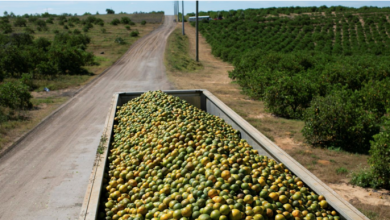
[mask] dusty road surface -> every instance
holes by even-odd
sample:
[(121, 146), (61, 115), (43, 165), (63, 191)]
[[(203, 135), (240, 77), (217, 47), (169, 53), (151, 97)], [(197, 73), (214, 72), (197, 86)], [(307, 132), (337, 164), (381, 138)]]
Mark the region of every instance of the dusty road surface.
[(113, 93), (117, 92), (165, 89), (173, 89), (166, 77), (163, 57), (167, 38), (174, 28), (173, 17), (166, 15), (164, 24), (143, 38), (137, 41), (125, 55), (101, 77), (83, 90), (67, 105), (53, 117), (48, 120), (8, 153), (0, 159), (0, 219), (77, 219), (80, 211), (93, 165), (97, 148), (104, 125)]

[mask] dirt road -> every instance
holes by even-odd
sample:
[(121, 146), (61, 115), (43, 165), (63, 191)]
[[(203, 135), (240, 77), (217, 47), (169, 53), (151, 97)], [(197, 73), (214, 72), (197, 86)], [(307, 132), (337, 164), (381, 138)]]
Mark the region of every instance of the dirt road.
[(164, 24), (145, 37), (137, 41), (125, 55), (102, 76), (83, 90), (54, 117), (48, 120), (32, 133), (0, 160), (0, 219), (77, 219), (83, 200), (95, 157), (96, 152), (112, 96), (115, 92), (152, 90), (173, 88), (166, 78), (163, 57), (167, 38), (175, 26), (173, 22), (173, 16), (166, 16)]

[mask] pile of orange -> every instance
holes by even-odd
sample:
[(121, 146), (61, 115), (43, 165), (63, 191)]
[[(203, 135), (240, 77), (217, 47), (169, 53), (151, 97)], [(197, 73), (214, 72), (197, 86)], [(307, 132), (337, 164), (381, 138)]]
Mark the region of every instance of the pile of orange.
[(240, 138), (240, 133), (218, 117), (209, 114), (188, 104), (183, 100), (166, 94), (160, 91), (148, 92), (118, 108), (116, 113), (113, 139), (108, 157), (109, 163), (104, 181), (105, 189), (101, 212), (99, 216), (101, 219), (138, 220), (218, 220), (307, 219), (316, 219), (320, 220), (339, 219), (338, 215), (328, 204), (323, 196), (317, 195), (305, 186), (303, 182), (283, 165), (265, 156), (260, 155), (244, 140)]

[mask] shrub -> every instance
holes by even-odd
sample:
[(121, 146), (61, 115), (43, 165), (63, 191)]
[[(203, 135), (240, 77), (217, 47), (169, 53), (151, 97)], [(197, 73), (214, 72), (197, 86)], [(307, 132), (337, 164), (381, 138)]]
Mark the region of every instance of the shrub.
[(136, 29), (136, 31), (132, 31), (130, 34), (131, 37), (136, 37), (140, 34), (139, 33)]
[(369, 152), (371, 157), (369, 159), (369, 163), (371, 166), (373, 177), (378, 180), (381, 186), (387, 189), (390, 189), (390, 131), (390, 116), (383, 116), (383, 123), (382, 130), (380, 133), (373, 136), (374, 140), (371, 143), (371, 148)]
[(68, 19), (69, 22), (78, 23), (76, 24), (80, 23), (80, 19), (77, 17), (72, 17)]
[(27, 86), (29, 90), (32, 90), (34, 88), (33, 79), (33, 75), (31, 74), (23, 73), (21, 78), (20, 80), (23, 84)]
[(28, 18), (28, 20), (30, 23), (34, 23), (39, 19), (37, 17), (32, 16)]
[(111, 9), (106, 9), (107, 14), (115, 14), (115, 11)]
[(13, 31), (11, 25), (7, 23), (2, 23), (4, 24), (0, 24), (0, 28), (4, 34), (12, 33)]
[(124, 24), (129, 24), (131, 21), (132, 20), (128, 17), (122, 17), (121, 19), (121, 23)]
[(44, 50), (42, 51), (47, 51), (49, 48), (51, 44), (51, 42), (45, 38), (41, 37), (39, 37), (36, 41), (35, 39), (35, 44), (37, 48)]
[(45, 22), (49, 24), (53, 24), (54, 22), (53, 23), (54, 18), (53, 17), (49, 17), (51, 18), (48, 18)]
[(130, 30), (131, 29), (129, 25), (127, 25), (124, 27), (128, 30)]
[(377, 122), (376, 115), (370, 111), (364, 110), (358, 92), (354, 92), (350, 90), (343, 89), (341, 90), (335, 90), (325, 97), (315, 97), (310, 104), (311, 105), (304, 113), (303, 117), (305, 124), (302, 131), (304, 136), (309, 143), (316, 146), (327, 147), (339, 147), (348, 151), (364, 153), (368, 153), (370, 142), (374, 134), (378, 133), (379, 129)]
[(390, 99), (389, 101), (390, 93), (390, 78), (386, 78), (386, 79), (380, 81), (378, 80), (371, 80), (363, 86), (360, 92), (365, 109), (368, 109), (378, 114), (378, 117), (382, 117), (386, 112), (386, 108), (390, 108)]
[(65, 15), (60, 15), (62, 16), (58, 16), (57, 19), (58, 20), (63, 22), (67, 22), (67, 19)]
[(264, 100), (266, 105), (271, 112), (279, 116), (290, 118), (294, 118), (298, 119), (301, 118), (304, 111), (309, 105), (312, 99), (317, 93), (317, 88), (315, 84), (304, 75), (299, 74), (291, 77), (286, 76), (279, 78), (276, 83), (266, 89)]
[(134, 27), (135, 24), (132, 20), (130, 23), (129, 21), (129, 25), (133, 25)]
[(17, 17), (14, 23), (14, 26), (17, 27), (25, 27), (27, 22), (24, 18), (20, 17)]
[(120, 20), (116, 18), (112, 20), (111, 23), (112, 25), (116, 25), (120, 24)]
[(89, 27), (88, 26), (84, 26), (82, 30), (86, 33), (89, 31)]
[(105, 28), (101, 28), (101, 32), (104, 33), (106, 33), (106, 29)]
[(125, 41), (120, 37), (119, 37), (115, 39), (115, 43), (121, 44), (121, 45), (125, 44)]
[(362, 187), (368, 187), (377, 188), (381, 185), (376, 178), (375, 179), (373, 174), (372, 169), (363, 169), (356, 172), (352, 173), (352, 177), (350, 182), (355, 185)]
[(88, 16), (85, 21), (88, 23), (95, 23), (97, 20), (98, 19), (94, 16)]
[(68, 29), (70, 28), (66, 25), (64, 25), (64, 29)]
[(35, 26), (36, 25), (42, 28), (42, 27), (46, 27), (46, 22), (42, 20), (38, 20), (35, 22)]
[(7, 82), (0, 85), (0, 106), (6, 107), (11, 109), (14, 110), (21, 110), (30, 109), (32, 106), (32, 102), (31, 104), (30, 100), (32, 97), (28, 90), (28, 86), (27, 86), (22, 83), (18, 81), (14, 81), (16, 82)]
[(77, 29), (74, 29), (73, 32), (73, 34), (81, 34), (81, 31)]
[(59, 32), (59, 30), (53, 30), (54, 35), (55, 34), (58, 34)]
[(145, 19), (144, 21), (143, 19), (141, 22), (141, 25), (145, 25), (146, 23)]
[(102, 28), (104, 25), (104, 21), (101, 19), (97, 21), (96, 24), (101, 26)]

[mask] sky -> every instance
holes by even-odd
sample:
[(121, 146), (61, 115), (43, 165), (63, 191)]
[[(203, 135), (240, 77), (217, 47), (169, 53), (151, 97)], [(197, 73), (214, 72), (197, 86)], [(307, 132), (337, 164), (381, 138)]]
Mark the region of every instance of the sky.
[[(48, 12), (52, 14), (57, 14), (68, 13), (81, 15), (87, 12), (94, 14), (98, 12), (101, 14), (105, 14), (107, 8), (111, 8), (117, 13), (121, 12), (132, 13), (136, 11), (141, 11), (145, 12), (154, 11), (165, 11), (165, 15), (172, 15), (174, 12), (173, 1), (4, 1), (0, 0), (0, 16), (2, 16), (4, 11), (12, 12), (16, 15), (31, 14)], [(328, 6), (335, 6), (340, 5), (350, 7), (375, 6), (380, 7), (390, 7), (390, 1), (199, 1), (199, 11), (235, 10), (239, 9), (256, 8), (281, 7), (300, 6), (320, 6), (324, 5)], [(184, 1), (184, 10), (185, 14), (189, 12), (195, 12), (195, 1)], [(180, 2), (180, 9), (181, 7), (181, 0)]]

